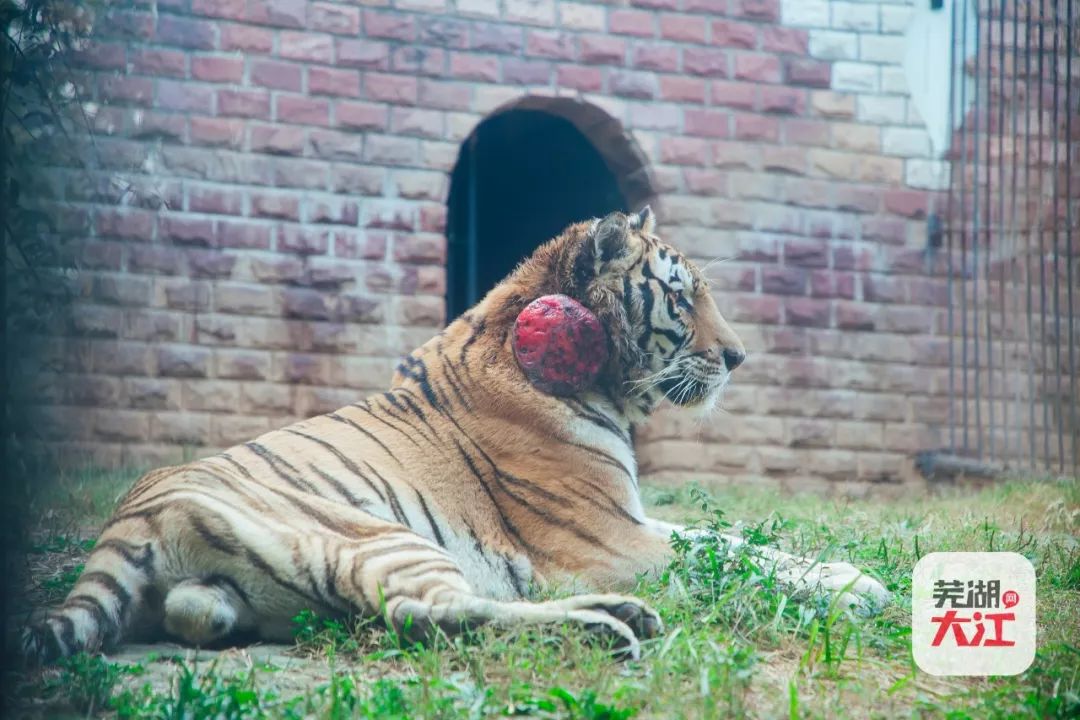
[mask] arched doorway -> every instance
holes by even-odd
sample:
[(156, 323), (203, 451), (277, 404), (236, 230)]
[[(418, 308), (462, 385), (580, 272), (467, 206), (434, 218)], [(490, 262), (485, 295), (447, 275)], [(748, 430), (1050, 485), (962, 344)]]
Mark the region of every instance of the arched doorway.
[(487, 117), (463, 143), (453, 174), (448, 202), (448, 265), (447, 304), (448, 318), (453, 319), (474, 304), (539, 245), (557, 234), (569, 224), (617, 210), (628, 211), (645, 202), (652, 193), (643, 156), (614, 119), (592, 106), (568, 99), (526, 98)]

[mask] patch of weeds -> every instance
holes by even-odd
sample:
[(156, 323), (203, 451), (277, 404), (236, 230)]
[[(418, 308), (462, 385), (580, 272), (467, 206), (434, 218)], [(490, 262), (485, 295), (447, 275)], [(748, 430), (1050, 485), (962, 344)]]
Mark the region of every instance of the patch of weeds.
[(392, 720), (455, 718), (513, 717), (559, 718), (566, 720), (627, 720), (637, 714), (639, 708), (616, 699), (604, 700), (599, 692), (591, 688), (575, 691), (559, 685), (547, 691), (538, 691), (528, 684), (516, 684), (499, 700), (500, 693), (470, 678), (467, 673), (451, 671), (441, 675), (423, 671), (413, 677), (394, 679), (385, 677), (372, 681), (346, 673), (333, 672), (329, 683), (319, 686), (293, 707), (294, 712), (304, 716), (317, 716), (330, 719), (359, 717)]
[[(718, 535), (731, 531), (731, 523), (704, 491), (691, 491), (692, 500), (706, 517), (693, 527), (694, 533), (678, 534), (672, 540), (675, 556), (660, 578), (660, 588), (682, 601), (666, 614), (670, 626), (704, 624), (732, 633), (733, 649), (743, 646), (763, 648), (776, 647), (788, 640), (797, 639), (801, 647), (799, 671), (837, 678), (844, 661), (860, 660), (868, 647), (890, 655), (900, 653), (906, 658), (910, 626), (907, 620), (888, 614), (869, 620), (861, 620), (839, 602), (839, 594), (823, 593), (794, 597), (776, 577), (774, 571), (755, 549), (766, 546), (774, 547), (798, 525), (774, 513), (740, 530), (745, 544), (732, 546)], [(812, 537), (803, 537), (799, 545), (819, 546), (823, 539), (834, 548), (854, 541), (812, 528)], [(902, 565), (895, 549), (876, 544), (880, 560)], [(724, 687), (731, 687), (738, 677), (723, 679)], [(733, 667), (744, 667), (736, 661)]]
[(84, 563), (79, 563), (71, 567), (63, 570), (60, 574), (44, 579), (41, 584), (41, 588), (47, 595), (50, 601), (62, 599), (71, 591), (84, 569)]
[(309, 656), (324, 656), (330, 658), (340, 655), (351, 657), (365, 656), (369, 660), (385, 659), (407, 652), (417, 645), (409, 643), (397, 633), (386, 631), (381, 617), (362, 618), (358, 617), (336, 618), (322, 617), (310, 610), (303, 610), (293, 618), (293, 633), (297, 648), (300, 652)]
[[(256, 683), (257, 674), (254, 670), (237, 673), (226, 678), (218, 673), (216, 663), (212, 663), (200, 674), (196, 663), (182, 663), (178, 669), (167, 692), (159, 693), (148, 682), (136, 690), (125, 690), (112, 699), (110, 706), (121, 719), (173, 718), (219, 718), (223, 720), (239, 720), (243, 718), (259, 718), (267, 715), (268, 707), (279, 700), (273, 691), (260, 691)], [(279, 710), (285, 710), (289, 704), (284, 704)]]
[(58, 468), (57, 472), (32, 484), (30, 513), (43, 517), (53, 512), (60, 518), (76, 520), (80, 523), (103, 521), (111, 514), (119, 499), (142, 473), (138, 470), (129, 468), (115, 469), (88, 468), (80, 469)]
[(675, 534), (671, 540), (675, 556), (661, 576), (660, 584), (683, 598), (689, 609), (699, 612), (699, 618), (708, 622), (720, 622), (748, 632), (763, 625), (777, 625), (782, 618), (793, 618), (800, 627), (809, 620), (778, 586), (774, 575), (762, 568), (754, 547), (775, 543), (781, 530), (788, 525), (778, 517), (768, 518), (748, 528), (744, 535), (748, 541), (745, 545), (732, 546), (720, 536), (730, 531), (732, 525), (725, 517), (724, 511), (714, 507), (708, 495), (701, 490), (694, 490), (691, 497), (706, 515), (705, 519), (687, 528), (694, 533)]
[(837, 676), (839, 665), (845, 658), (853, 639), (856, 645), (855, 654), (861, 657), (861, 636), (853, 623), (840, 622), (841, 610), (834, 601), (829, 607), (824, 618), (812, 617), (807, 630), (807, 648), (801, 659), (800, 668), (805, 671), (812, 672), (819, 666), (824, 666), (826, 674), (830, 676)]
[(1051, 643), (1037, 650), (1033, 665), (1022, 675), (1023, 683), (1012, 677), (995, 692), (985, 694), (982, 699), (982, 706), (1003, 716), (1031, 715), (1042, 718), (1080, 718), (1080, 648), (1067, 643)]
[(67, 535), (61, 534), (49, 536), (42, 541), (31, 546), (29, 550), (30, 554), (37, 554), (71, 552), (89, 553), (97, 541), (93, 539), (82, 539)]
[(1030, 669), (1020, 676), (988, 680), (971, 689), (939, 699), (918, 698), (916, 702), (922, 713), (957, 720), (1011, 720), (1015, 718), (1068, 719), (1080, 717), (1080, 697), (1075, 686), (1069, 687), (1047, 686), (1037, 680), (1039, 673)]
[[(426, 703), (416, 696), (420, 681), (416, 679), (400, 681), (382, 678), (370, 683), (360, 681), (353, 675), (334, 672), (329, 683), (314, 690), (304, 703), (304, 713), (317, 714), (330, 720), (361, 717), (383, 720), (407, 720), (418, 717), (449, 717), (448, 710), (452, 710), (454, 699), (444, 697), (428, 698)], [(434, 712), (441, 708), (443, 712)]]
[(698, 693), (701, 699), (703, 715), (715, 717), (733, 717), (745, 715), (747, 711), (746, 698), (755, 670), (759, 668), (757, 652), (751, 647), (738, 642), (732, 642), (726, 645), (716, 647), (713, 652), (709, 653), (699, 672), (698, 681)]
[(518, 692), (505, 709), (505, 716), (533, 716), (566, 718), (574, 720), (627, 720), (637, 715), (637, 708), (627, 707), (602, 702), (595, 691), (586, 689), (576, 694), (559, 686), (548, 691), (546, 696), (533, 696), (530, 691)]
[(1068, 543), (1073, 547), (1066, 547), (1064, 543), (1055, 543), (1044, 547), (1048, 560), (1054, 560), (1054, 562), (1046, 562), (1047, 567), (1041, 580), (1058, 589), (1070, 591), (1080, 591), (1080, 549), (1074, 539), (1070, 538)]
[(385, 679), (380, 679), (374, 683), (366, 700), (363, 715), (372, 717), (385, 718), (408, 717), (409, 704), (401, 687), (395, 682)]
[(108, 706), (114, 691), (124, 676), (139, 676), (145, 671), (142, 665), (121, 665), (108, 662), (100, 656), (81, 653), (60, 661), (58, 674), (46, 676), (41, 685), (41, 695), (52, 704), (68, 705), (88, 716)]
[(293, 635), (299, 649), (308, 653), (332, 656), (340, 654), (353, 655), (359, 654), (362, 649), (358, 637), (361, 627), (366, 626), (371, 621), (328, 618), (320, 616), (310, 610), (304, 610), (293, 618)]

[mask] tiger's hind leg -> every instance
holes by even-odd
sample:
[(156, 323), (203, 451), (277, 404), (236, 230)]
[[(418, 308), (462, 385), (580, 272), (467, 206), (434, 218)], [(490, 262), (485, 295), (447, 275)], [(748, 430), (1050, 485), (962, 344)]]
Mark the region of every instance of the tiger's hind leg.
[(211, 645), (237, 633), (255, 630), (255, 616), (246, 594), (235, 582), (224, 576), (213, 576), (205, 579), (188, 579), (177, 584), (167, 593), (164, 603), (164, 629), (170, 634), (194, 645), (203, 646)]
[(160, 546), (138, 519), (112, 525), (98, 540), (79, 578), (63, 604), (34, 617), (22, 634), (22, 651), (25, 660), (31, 664), (49, 663), (81, 652), (93, 652), (110, 648), (125, 635), (148, 628), (152, 630), (158, 623), (158, 599), (154, 592), (153, 583), (160, 564)]

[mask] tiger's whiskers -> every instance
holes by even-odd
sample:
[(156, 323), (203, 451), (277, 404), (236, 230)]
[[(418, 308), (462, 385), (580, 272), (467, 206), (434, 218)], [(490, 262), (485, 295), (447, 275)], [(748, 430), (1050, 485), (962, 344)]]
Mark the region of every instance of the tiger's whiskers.
[(714, 258), (701, 267), (700, 272), (704, 276), (708, 269), (717, 264), (732, 261), (737, 257), (733, 255), (731, 256), (718, 256)]

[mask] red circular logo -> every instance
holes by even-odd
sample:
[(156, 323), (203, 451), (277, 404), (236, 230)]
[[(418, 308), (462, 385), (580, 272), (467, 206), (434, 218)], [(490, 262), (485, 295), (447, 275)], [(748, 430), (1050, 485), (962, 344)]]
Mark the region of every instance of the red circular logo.
[(1002, 600), (1006, 608), (1011, 608), (1019, 603), (1020, 597), (1016, 591), (1010, 590), (1003, 593)]

